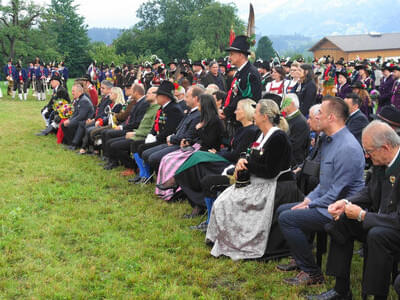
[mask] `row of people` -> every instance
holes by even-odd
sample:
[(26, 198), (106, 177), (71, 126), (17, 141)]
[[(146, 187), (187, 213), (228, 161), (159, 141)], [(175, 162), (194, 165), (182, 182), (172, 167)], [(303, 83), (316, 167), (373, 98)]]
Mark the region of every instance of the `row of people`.
[[(194, 208), (189, 218), (208, 210), (208, 220), (192, 228), (206, 231), (206, 240), (212, 244), (211, 254), (215, 256), (223, 255), (236, 259), (285, 256), (290, 254), (295, 258), (291, 266), (301, 270), (296, 277), (285, 279), (286, 283), (295, 285), (320, 283), (325, 280), (311, 252), (309, 235), (317, 231), (328, 231), (336, 241), (342, 242), (343, 231), (337, 229), (334, 219), (341, 218), (358, 219), (362, 222), (368, 219), (383, 218), (378, 214), (397, 215), (397, 183), (399, 144), (393, 137), (394, 130), (378, 121), (368, 124), (368, 119), (360, 112), (361, 98), (356, 94), (346, 94), (343, 99), (331, 96), (323, 98), (321, 106), (310, 106), (308, 124), (300, 109), (302, 102), (294, 92), (283, 96), (279, 107), (275, 99), (261, 100), (261, 78), (256, 69), (247, 61), (248, 47), (246, 40), (238, 37), (229, 49), (231, 62), (239, 67), (226, 99), (220, 104), (218, 92), (213, 92), (214, 99), (200, 83), (189, 87), (185, 93), (185, 113), (174, 97), (177, 88), (166, 79), (157, 87), (147, 88), (133, 80), (124, 89), (129, 102), (123, 111), (109, 113), (116, 107), (111, 98), (112, 83), (106, 79), (101, 84), (102, 99), (95, 110), (81, 83), (77, 82), (73, 87), (75, 113), (58, 128), (70, 150), (77, 150), (85, 136), (91, 136), (92, 128), (109, 126), (119, 114), (128, 111), (115, 126), (103, 129), (81, 153), (86, 153), (91, 148), (99, 150), (106, 162), (105, 169), (113, 169), (121, 162), (128, 168), (124, 175), (133, 175), (133, 169), (140, 169), (133, 181), (139, 184), (149, 183), (157, 173), (156, 194), (167, 201), (184, 194)], [(387, 193), (381, 193), (376, 200), (386, 204), (384, 211), (366, 206), (368, 211), (349, 205), (344, 207), (339, 199), (359, 196), (364, 189), (364, 176), (365, 161), (364, 154), (377, 166), (384, 165), (395, 168), (387, 174), (393, 186), (388, 190), (387, 179), (370, 180), (368, 186), (382, 190), (381, 184), (386, 184)], [(310, 299), (350, 298), (351, 294), (348, 277), (351, 257), (348, 250), (346, 260), (337, 274), (338, 279), (334, 291)], [(363, 293), (385, 298), (389, 284), (387, 264), (377, 263), (373, 256), (366, 255), (365, 259), (384, 273), (383, 280), (379, 281), (369, 268), (368, 283), (375, 280), (374, 288), (367, 287)], [(396, 112), (396, 108), (389, 106), (383, 108), (376, 117), (393, 125), (400, 125), (400, 120), (389, 117), (388, 110)], [(389, 261), (397, 250), (389, 243), (385, 258)], [(310, 153), (308, 141), (310, 128), (315, 134)], [(381, 155), (390, 154), (391, 159), (380, 160)], [(358, 235), (346, 235), (346, 243)], [(376, 222), (371, 226), (381, 226)], [(279, 266), (287, 271), (287, 266)]]

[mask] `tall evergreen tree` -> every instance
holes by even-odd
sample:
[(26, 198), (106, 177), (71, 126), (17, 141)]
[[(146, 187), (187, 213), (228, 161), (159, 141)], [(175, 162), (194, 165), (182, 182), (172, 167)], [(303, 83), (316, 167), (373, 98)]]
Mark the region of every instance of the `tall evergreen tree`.
[(272, 43), (270, 39), (267, 36), (263, 36), (258, 42), (258, 43), (256, 51), (256, 57), (265, 60), (269, 60), (270, 58), (275, 56), (275, 51), (272, 45)]
[(87, 27), (84, 23), (84, 17), (79, 15), (77, 12), (78, 5), (73, 5), (74, 0), (51, 0), (50, 11), (54, 21), (51, 26), (52, 30), (57, 34), (56, 43), (57, 50), (63, 57), (66, 64), (69, 68), (71, 77), (83, 75), (81, 74), (85, 72), (86, 66), (90, 63), (90, 58), (88, 53), (89, 47), (89, 39), (87, 33)]

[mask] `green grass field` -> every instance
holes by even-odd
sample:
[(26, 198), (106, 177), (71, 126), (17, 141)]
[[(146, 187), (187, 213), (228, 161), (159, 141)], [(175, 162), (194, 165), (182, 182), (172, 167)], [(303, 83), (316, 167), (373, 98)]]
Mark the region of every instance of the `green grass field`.
[[(209, 253), (211, 249), (204, 244), (204, 235), (190, 230), (189, 226), (199, 223), (201, 219), (187, 220), (180, 217), (191, 210), (187, 203), (167, 203), (154, 197), (154, 185), (144, 186), (130, 185), (119, 173), (122, 169), (104, 171), (95, 157), (80, 156), (56, 144), (55, 136), (38, 137), (33, 134), (45, 126), (39, 111), (45, 102), (39, 102), (30, 97), (28, 101), (11, 100), (4, 92), (4, 97), (0, 101), (0, 224), (0, 299), (235, 299), (300, 299), (303, 292), (321, 292), (333, 286), (332, 278), (326, 285), (309, 288), (295, 288), (282, 284), (281, 280), (288, 276), (294, 276), (296, 272), (282, 273), (275, 270), (277, 262), (235, 261), (225, 258), (215, 259)], [(352, 287), (355, 298), (360, 300), (361, 260), (356, 254), (353, 261)]]

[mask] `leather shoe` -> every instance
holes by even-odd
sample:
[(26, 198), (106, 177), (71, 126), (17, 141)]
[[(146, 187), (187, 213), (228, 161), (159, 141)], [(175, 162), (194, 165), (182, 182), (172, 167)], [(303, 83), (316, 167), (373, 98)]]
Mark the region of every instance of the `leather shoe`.
[(147, 177), (141, 177), (139, 181), (135, 182), (135, 184), (146, 184), (151, 183), (153, 182), (153, 178), (151, 177), (145, 178)]
[(194, 226), (190, 226), (190, 229), (195, 230), (201, 231), (201, 232), (205, 233), (207, 232), (208, 224), (204, 221), (199, 224)]
[(135, 183), (141, 180), (142, 177), (139, 175), (136, 176), (136, 177), (128, 179), (128, 182), (131, 183)]
[(171, 189), (175, 189), (173, 190), (177, 189), (178, 186), (177, 185), (167, 186), (169, 185), (160, 184), (156, 184), (156, 187), (161, 190), (163, 191)]
[(78, 148), (78, 147), (74, 145), (71, 145), (67, 147), (65, 148), (72, 151), (76, 151)]
[(204, 214), (204, 210), (197, 206), (195, 206), (190, 214), (187, 214), (183, 215), (183, 218), (189, 219), (194, 218), (200, 216)]
[(309, 285), (320, 284), (324, 283), (324, 278), (323, 274), (320, 274), (312, 275), (303, 271), (300, 271), (296, 276), (292, 278), (288, 278), (284, 279), (284, 282), (291, 285), (297, 285), (295, 286), (305, 285)]
[(105, 165), (103, 169), (106, 170), (111, 170), (118, 167), (118, 164), (113, 162), (110, 163), (106, 165)]
[(332, 289), (317, 295), (307, 295), (306, 298), (308, 300), (352, 300), (352, 295), (351, 291), (348, 291), (348, 293), (344, 295), (338, 293), (333, 289)]
[(282, 271), (290, 271), (299, 270), (298, 266), (297, 266), (296, 262), (292, 257), (289, 262), (288, 264), (279, 264), (275, 267), (279, 270)]

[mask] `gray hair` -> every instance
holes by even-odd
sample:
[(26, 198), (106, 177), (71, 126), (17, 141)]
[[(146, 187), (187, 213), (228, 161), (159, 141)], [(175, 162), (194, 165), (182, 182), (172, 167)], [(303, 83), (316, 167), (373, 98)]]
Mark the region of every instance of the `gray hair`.
[(267, 115), (270, 122), (272, 124), (277, 126), (284, 131), (287, 132), (289, 131), (289, 127), (287, 121), (280, 115), (280, 111), (278, 106), (276, 102), (272, 100), (267, 99), (263, 99), (258, 102), (258, 104), (260, 108), (260, 113), (263, 115)]
[(84, 91), (84, 89), (81, 84), (77, 83), (75, 83), (74, 82), (73, 87), (75, 87), (75, 88), (78, 92), (83, 93)]
[(109, 80), (103, 80), (101, 83), (102, 86), (103, 84), (106, 88), (110, 89), (114, 86), (113, 83)]
[(321, 104), (317, 104), (313, 105), (312, 107), (310, 107), (309, 111), (310, 115), (312, 114), (314, 116), (318, 115), (320, 112)]
[(373, 143), (373, 147), (378, 148), (384, 145), (388, 145), (394, 148), (395, 147), (400, 146), (400, 138), (392, 127), (391, 128), (388, 124), (378, 120), (374, 120), (368, 125), (363, 129), (362, 136), (369, 134)]

